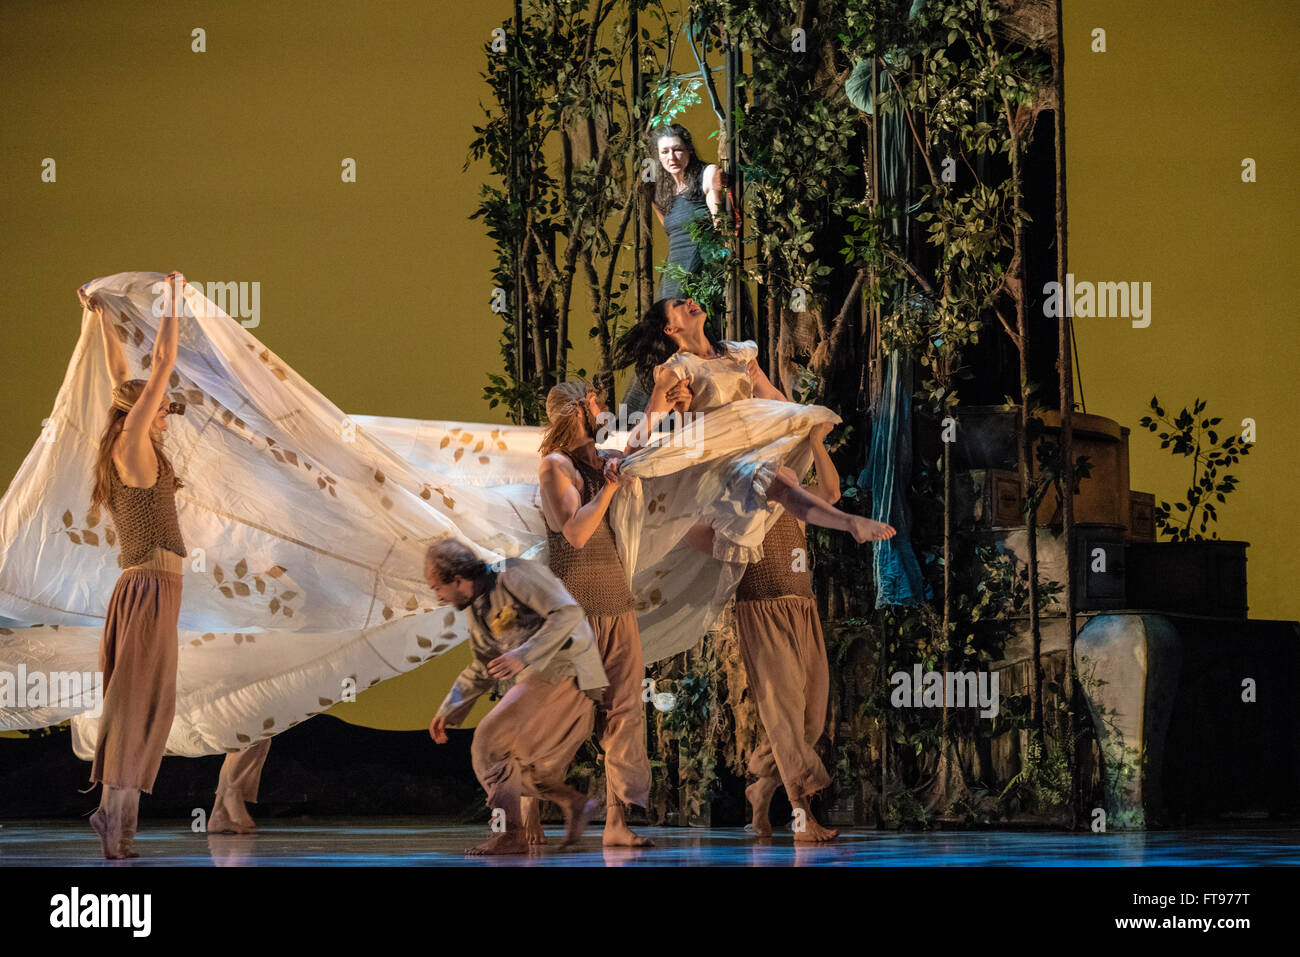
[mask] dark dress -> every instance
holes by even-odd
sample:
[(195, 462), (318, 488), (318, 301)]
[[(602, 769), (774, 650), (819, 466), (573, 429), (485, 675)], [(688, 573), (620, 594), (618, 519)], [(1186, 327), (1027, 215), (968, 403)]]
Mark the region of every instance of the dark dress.
[[(694, 201), (687, 199), (683, 193), (674, 197), (671, 207), (664, 216), (664, 226), (669, 242), (668, 254), (663, 265), (678, 265), (691, 274), (698, 272), (702, 265), (702, 258), (690, 235), (688, 224), (699, 217), (711, 215), (707, 202), (704, 198)], [(644, 412), (651, 394), (634, 375), (627, 388), (624, 400), (629, 415), (635, 412)], [(658, 298), (679, 298), (683, 292), (680, 281), (662, 272)], [(656, 430), (662, 430), (668, 426), (664, 421)], [(703, 175), (709, 171), (707, 165), (701, 175), (703, 186)]]
[[(669, 249), (664, 266), (678, 265), (693, 275), (702, 267), (702, 259), (690, 235), (688, 224), (698, 217), (710, 215), (709, 207), (703, 198), (693, 201), (686, 199), (684, 195), (679, 195), (674, 198), (671, 208), (664, 214), (664, 226), (669, 242)], [(667, 274), (662, 273), (659, 298), (679, 297), (682, 293), (681, 284)]]

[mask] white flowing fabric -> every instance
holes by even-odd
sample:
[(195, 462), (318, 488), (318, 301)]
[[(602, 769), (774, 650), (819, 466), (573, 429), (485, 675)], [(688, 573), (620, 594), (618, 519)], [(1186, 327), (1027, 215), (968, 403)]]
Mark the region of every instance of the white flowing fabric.
[[(185, 486), (176, 493), (181, 527), (191, 554), (185, 564), (175, 718), (167, 753), (193, 756), (237, 750), (284, 730), (361, 690), (416, 667), (465, 640), (464, 614), (438, 607), (422, 576), (423, 552), (431, 540), (456, 536), (489, 561), (518, 555), (546, 561), (546, 535), (535, 482), (540, 428), (347, 416), (196, 289), (191, 287), (170, 396), (188, 405), (185, 416), (169, 416), (167, 449)], [(116, 536), (107, 517), (88, 514), (90, 477), (111, 391), (96, 314), (83, 310), (81, 334), (46, 427), (0, 502), (0, 612), (14, 627), (0, 627), (0, 672), (94, 672), (104, 614), (118, 574)], [(799, 471), (810, 461), (805, 433), (830, 410), (754, 401), (696, 419), (704, 452), (682, 445), (644, 450), (628, 458), (624, 471), (639, 478), (615, 496), (614, 528), (629, 559), (647, 663), (698, 643), (732, 594), (744, 568), (675, 544), (692, 523), (753, 495), (736, 469), (768, 468), (781, 455)], [(158, 322), (152, 311), (160, 273), (121, 273), (86, 284), (112, 317), (135, 375), (145, 377)], [(74, 749), (83, 759), (92, 755), (99, 724), (78, 701), (0, 708), (0, 730), (43, 727), (73, 717)], [(736, 542), (752, 543), (775, 518), (775, 509), (761, 509), (733, 521)], [(621, 448), (624, 436), (614, 434), (606, 444)]]
[[(437, 606), (422, 576), (423, 551), (433, 539), (455, 535), (489, 561), (523, 553), (545, 537), (531, 495), (523, 485), (497, 489), (425, 475), (339, 410), (226, 314), (191, 287), (186, 296), (194, 315), (183, 320), (170, 396), (189, 405), (184, 416), (170, 416), (167, 448), (185, 485), (177, 494), (181, 526), (191, 553), (185, 567), (176, 717), (168, 743), (169, 754), (194, 755), (242, 749), (386, 678), (409, 670), (465, 639), (463, 615)], [(118, 574), (115, 532), (105, 517), (88, 514), (88, 484), (111, 390), (96, 316), (84, 310), (81, 335), (44, 433), (23, 464), (0, 505), (0, 615), (44, 627), (0, 630), (0, 671), (94, 671), (105, 608)], [(105, 302), (135, 373), (145, 377), (158, 320), (151, 314), (159, 273), (125, 273), (90, 282), (85, 289)], [(467, 473), (506, 460), (511, 475), (526, 476), (503, 428), (446, 424), (446, 460)], [(56, 724), (82, 708), (50, 707), (0, 709), (0, 727), (8, 729)], [(74, 719), (74, 747), (83, 758), (92, 753), (98, 720), (84, 715)]]

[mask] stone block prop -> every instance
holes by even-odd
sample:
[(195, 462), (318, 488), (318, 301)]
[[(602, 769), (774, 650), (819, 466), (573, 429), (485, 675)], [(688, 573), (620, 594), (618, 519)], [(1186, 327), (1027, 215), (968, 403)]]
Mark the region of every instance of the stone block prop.
[(1162, 779), (1166, 755), (1165, 742), (1179, 687), (1184, 652), (1175, 627), (1165, 616), (1137, 613), (1118, 615), (1096, 615), (1081, 628), (1076, 643), (1076, 664), (1101, 750), (1107, 828), (1142, 828), (1163, 809)]

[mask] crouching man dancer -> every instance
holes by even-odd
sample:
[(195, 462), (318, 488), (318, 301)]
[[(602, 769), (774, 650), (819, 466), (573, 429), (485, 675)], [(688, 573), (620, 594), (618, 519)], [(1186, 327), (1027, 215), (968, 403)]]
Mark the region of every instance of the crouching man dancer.
[(447, 743), (446, 729), (464, 721), (476, 700), (499, 681), (515, 683), (475, 729), (471, 750), (474, 771), (487, 796), (495, 827), (505, 828), (466, 853), (476, 855), (527, 853), (528, 845), (522, 823), (521, 797), (548, 799), (562, 807), (567, 827), (565, 845), (576, 843), (600, 803), (565, 785), (566, 772), (577, 750), (593, 731), (595, 702), (602, 699), (608, 683), (593, 636), (582, 609), (545, 565), (520, 559), (508, 559), (492, 571), (465, 545), (451, 539), (434, 543), (427, 552), (424, 574), (440, 603), (468, 611), (472, 661), (455, 682), (429, 727), (435, 743)]

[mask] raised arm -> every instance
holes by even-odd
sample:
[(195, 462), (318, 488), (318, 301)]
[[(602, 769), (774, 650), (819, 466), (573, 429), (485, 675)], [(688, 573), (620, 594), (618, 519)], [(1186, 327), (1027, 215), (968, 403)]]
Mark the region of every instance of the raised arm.
[(176, 360), (178, 347), (178, 312), (181, 307), (184, 278), (180, 273), (171, 273), (167, 278), (164, 293), (164, 313), (154, 345), (149, 379), (125, 419), (121, 435), (115, 450), (124, 481), (133, 486), (149, 487), (154, 484), (158, 465), (149, 431), (161, 408)]
[(178, 337), (179, 311), (183, 306), (184, 276), (178, 273), (171, 273), (164, 282), (164, 310), (152, 353), (150, 375), (140, 397), (127, 416), (124, 431), (142, 427), (147, 433), (149, 423), (153, 421), (165, 395), (176, 360), (178, 349)]
[(658, 426), (664, 415), (674, 408), (674, 401), (669, 394), (684, 380), (670, 369), (661, 367), (656, 370), (653, 390), (644, 412), (644, 416), (630, 435), (625, 452), (630, 453), (646, 445), (654, 429)]
[(817, 482), (811, 485), (805, 486), (808, 492), (831, 506), (841, 498), (840, 476), (825, 447), (824, 440), (832, 428), (828, 423), (814, 428), (810, 434), (810, 439)]
[(539, 481), (544, 509), (549, 519), (553, 519), (568, 542), (576, 548), (583, 548), (601, 522), (618, 487), (617, 471), (607, 470), (605, 484), (591, 502), (583, 505), (579, 489), (568, 472), (566, 458), (560, 453), (553, 453), (544, 457), (539, 472)]
[(711, 213), (716, 219), (722, 208), (722, 198), (725, 185), (725, 175), (718, 165), (709, 165), (702, 175), (702, 187), (704, 192), (706, 203)]

